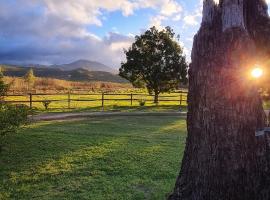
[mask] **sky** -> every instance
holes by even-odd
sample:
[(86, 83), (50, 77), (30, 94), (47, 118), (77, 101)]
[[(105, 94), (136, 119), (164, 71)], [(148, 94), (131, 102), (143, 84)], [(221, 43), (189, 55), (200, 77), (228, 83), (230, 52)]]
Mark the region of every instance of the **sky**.
[[(176, 33), (180, 35), (180, 44), (183, 48), (188, 61), (190, 58), (190, 54), (192, 47), (193, 37), (199, 28), (201, 20), (202, 4), (202, 0), (0, 0), (0, 63), (15, 64), (58, 64), (69, 63), (79, 59), (85, 59), (100, 62), (114, 68), (119, 68), (122, 61), (126, 60), (123, 49), (127, 49), (133, 42), (135, 36), (141, 34), (150, 27), (155, 26), (160, 29), (170, 25)], [(267, 0), (269, 5), (270, 0)]]

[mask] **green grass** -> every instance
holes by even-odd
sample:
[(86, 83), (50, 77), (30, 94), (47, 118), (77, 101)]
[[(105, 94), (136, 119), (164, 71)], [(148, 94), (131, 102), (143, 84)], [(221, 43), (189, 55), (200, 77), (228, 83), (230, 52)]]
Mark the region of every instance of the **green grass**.
[(173, 188), (179, 169), (185, 143), (186, 133), (185, 121), (177, 117), (135, 117), (129, 118), (121, 117), (91, 118), (81, 121), (42, 122), (30, 125), (16, 134), (8, 136), (5, 140), (5, 145), (3, 151), (0, 155), (0, 199), (38, 199), (42, 200), (49, 199), (101, 199), (116, 200), (137, 199), (164, 199)]
[(270, 101), (265, 101), (263, 104), (264, 109), (270, 109)]
[(145, 106), (120, 106), (115, 105), (111, 106), (105, 106), (103, 109), (101, 106), (93, 107), (78, 108), (68, 109), (62, 108), (64, 109), (49, 109), (48, 111), (40, 110), (36, 110), (35, 109), (34, 114), (45, 113), (68, 113), (73, 112), (71, 113), (90, 112), (102, 112), (100, 111), (109, 112), (172, 112), (183, 111), (187, 111), (187, 107), (185, 106), (169, 105), (161, 105), (155, 106), (157, 105), (149, 106), (151, 105)]

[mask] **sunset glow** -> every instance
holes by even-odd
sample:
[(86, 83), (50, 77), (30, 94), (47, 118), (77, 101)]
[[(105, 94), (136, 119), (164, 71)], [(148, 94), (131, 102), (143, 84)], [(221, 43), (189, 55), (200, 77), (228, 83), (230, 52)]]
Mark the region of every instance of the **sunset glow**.
[(263, 76), (263, 69), (259, 67), (255, 67), (257, 68), (254, 68), (251, 72), (252, 77), (257, 79)]

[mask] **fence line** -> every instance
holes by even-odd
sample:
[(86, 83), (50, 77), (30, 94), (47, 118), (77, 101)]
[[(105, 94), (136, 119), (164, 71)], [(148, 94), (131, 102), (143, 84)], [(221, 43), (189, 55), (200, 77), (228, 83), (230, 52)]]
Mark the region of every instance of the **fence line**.
[[(130, 102), (130, 106), (134, 105), (134, 101), (139, 101), (143, 99), (146, 102), (153, 102), (154, 100), (154, 95), (151, 95), (143, 93), (87, 93), (71, 93), (70, 91), (67, 93), (62, 93), (58, 94), (56, 93), (52, 94), (44, 93), (31, 93), (23, 95), (15, 94), (9, 94), (4, 97), (6, 97), (27, 98), (27, 100), (4, 100), (3, 102), (7, 103), (18, 104), (22, 103), (23, 104), (28, 104), (30, 108), (33, 108), (33, 103), (44, 103), (45, 101), (56, 102), (67, 102), (67, 108), (71, 109), (71, 103), (74, 102), (100, 102), (100, 106), (104, 108), (106, 100), (107, 101), (125, 101)], [(166, 94), (167, 95), (162, 96), (162, 93), (159, 97), (159, 102), (177, 102), (177, 103), (173, 105), (180, 105), (178, 106), (186, 105), (187, 103), (187, 92), (183, 91), (178, 91), (180, 92), (175, 92), (170, 94), (176, 94), (174, 95), (175, 96)], [(47, 96), (51, 96), (55, 99), (35, 100), (33, 98), (37, 96), (41, 97), (39, 96), (45, 97)], [(87, 96), (91, 97), (95, 96), (96, 98), (81, 99), (71, 98), (75, 96)], [(58, 98), (54, 98), (58, 96), (63, 96), (66, 98), (56, 99)], [(117, 96), (126, 96), (122, 98), (114, 98)], [(114, 97), (109, 98), (111, 97), (110, 96), (116, 96)], [(166, 98), (167, 99), (162, 99), (162, 98)], [(151, 99), (148, 98), (151, 97)]]

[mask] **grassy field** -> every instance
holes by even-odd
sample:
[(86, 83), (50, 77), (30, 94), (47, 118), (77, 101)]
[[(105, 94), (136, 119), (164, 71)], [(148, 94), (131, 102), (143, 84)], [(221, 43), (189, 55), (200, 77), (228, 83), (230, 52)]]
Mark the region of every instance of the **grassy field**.
[(46, 199), (103, 199), (117, 200), (136, 199), (164, 199), (173, 188), (180, 164), (185, 144), (186, 132), (185, 120), (175, 117), (134, 117), (130, 118), (122, 117), (106, 118), (90, 118), (86, 120), (76, 121), (41, 122), (27, 126), (17, 134), (8, 136), (5, 140), (5, 145), (0, 157), (0, 199), (37, 199), (41, 200)]
[(264, 109), (270, 109), (270, 101), (265, 101), (263, 104)]
[[(68, 95), (58, 94), (54, 95), (33, 95), (32, 99), (33, 103), (33, 107), (40, 111), (54, 112), (71, 111), (79, 111), (83, 110), (98, 111), (103, 110), (102, 103), (102, 94), (90, 94), (70, 95), (71, 102), (70, 103), (70, 110), (68, 110)], [(139, 110), (137, 109), (146, 110), (156, 110), (152, 108), (156, 108), (158, 110), (166, 110), (166, 107), (174, 110), (178, 110), (180, 106), (180, 93), (172, 93), (168, 94), (164, 94), (160, 95), (159, 99), (161, 100), (158, 107), (153, 103), (153, 97), (146, 94), (141, 94), (133, 95), (133, 100), (131, 105), (131, 94), (122, 94), (118, 95), (114, 94), (106, 94), (104, 97), (104, 110), (122, 110), (120, 111), (129, 110)], [(11, 96), (5, 97), (5, 101), (29, 101), (29, 95), (23, 96)], [(41, 102), (34, 102), (37, 101), (44, 101), (47, 100), (52, 100), (47, 111)], [(182, 99), (181, 106), (186, 107), (187, 94), (183, 94)], [(139, 104), (139, 100), (147, 100), (143, 109)], [(29, 102), (25, 102), (26, 105), (29, 105)], [(171, 101), (162, 101), (164, 100), (173, 100)]]

